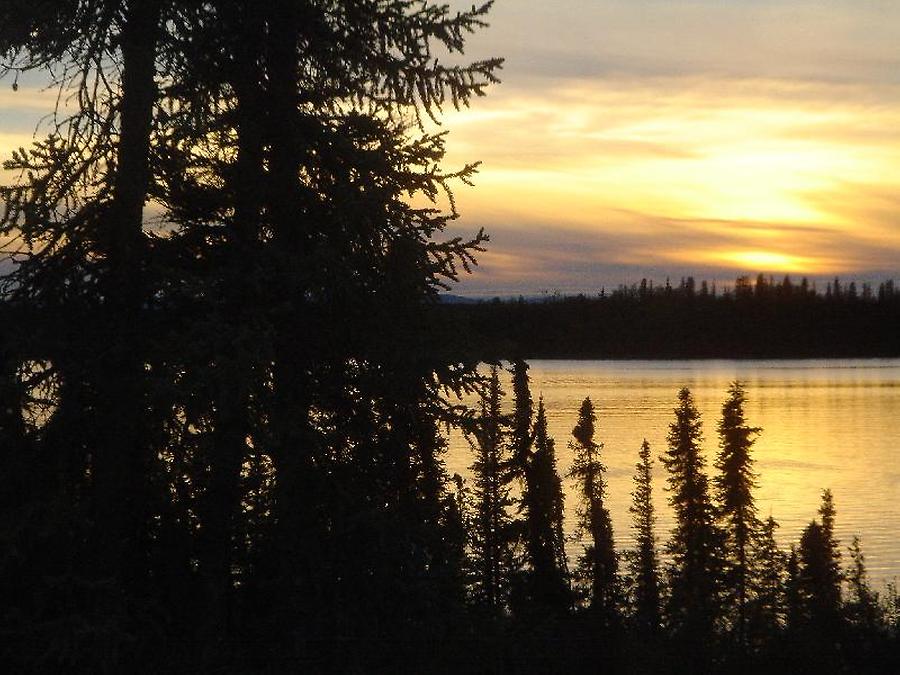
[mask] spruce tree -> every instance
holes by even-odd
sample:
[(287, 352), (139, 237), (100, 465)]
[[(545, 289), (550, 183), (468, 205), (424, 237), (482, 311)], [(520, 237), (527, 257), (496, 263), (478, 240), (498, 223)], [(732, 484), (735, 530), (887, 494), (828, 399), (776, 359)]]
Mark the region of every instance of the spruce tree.
[(753, 568), (752, 583), (752, 593), (746, 608), (746, 619), (747, 623), (746, 638), (748, 643), (758, 644), (773, 640), (787, 621), (786, 592), (788, 558), (779, 548), (775, 539), (775, 533), (779, 525), (770, 515), (761, 525), (753, 548), (754, 559), (749, 561)]
[(832, 573), (832, 560), (826, 535), (820, 523), (812, 520), (802, 533), (798, 552), (800, 568), (799, 583), (801, 594), (803, 624), (811, 633), (819, 635), (830, 628), (839, 610), (840, 588)]
[[(14, 270), (5, 274), (5, 286), (30, 309), (43, 357), (52, 357), (54, 369), (87, 395), (80, 401), (87, 408), (78, 423), (88, 428), (90, 447), (67, 459), (91, 474), (90, 489), (82, 501), (96, 526), (87, 535), (92, 539), (81, 559), (92, 558), (85, 571), (136, 590), (146, 581), (154, 503), (157, 497), (150, 474), (156, 467), (149, 417), (148, 336), (154, 329), (147, 310), (157, 304), (148, 276), (152, 249), (142, 218), (144, 205), (153, 190), (151, 147), (159, 89), (155, 67), (162, 51), (164, 19), (173, 9), (171, 0), (111, 1), (64, 0), (57, 3), (27, 3), (14, 0), (0, 8), (0, 56), (4, 61), (2, 72), (48, 71), (61, 99), (71, 95), (77, 104), (70, 115), (52, 114), (49, 137), (17, 152), (3, 165), (18, 177), (0, 189), (0, 199), (4, 204), (0, 232), (15, 232), (24, 244)], [(69, 345), (47, 314), (56, 314), (84, 330)]]
[(655, 518), (652, 500), (652, 461), (649, 443), (644, 439), (639, 452), (639, 460), (635, 467), (634, 484), (630, 509), (635, 540), (635, 550), (631, 552), (629, 568), (633, 588), (634, 620), (640, 630), (653, 632), (659, 629), (661, 623), (660, 606), (660, 590), (656, 538), (654, 532)]
[(714, 479), (718, 504), (718, 514), (721, 530), (725, 537), (723, 591), (729, 596), (727, 601), (734, 604), (738, 644), (744, 646), (746, 642), (746, 631), (748, 595), (754, 583), (752, 562), (753, 544), (760, 529), (753, 493), (756, 476), (754, 472), (751, 451), (755, 436), (761, 429), (746, 425), (744, 413), (745, 391), (742, 383), (735, 381), (729, 386), (728, 397), (722, 407), (722, 417), (718, 426), (719, 444), (720, 450), (714, 463), (719, 473)]
[(835, 643), (841, 626), (841, 589), (842, 575), (840, 565), (840, 552), (834, 534), (835, 511), (831, 491), (826, 489), (823, 493), (819, 512), (821, 523), (814, 520), (803, 530), (798, 551), (799, 559), (799, 583), (802, 625), (814, 640)]
[(523, 477), (534, 440), (534, 433), (532, 428), (533, 408), (528, 372), (529, 366), (524, 360), (518, 359), (513, 361), (511, 370), (514, 407), (512, 417), (512, 445), (511, 470), (519, 476)]
[(826, 488), (822, 491), (821, 500), (822, 500), (818, 511), (821, 521), (823, 536), (828, 547), (831, 561), (830, 566), (830, 574), (833, 579), (841, 580), (840, 562), (841, 558), (840, 543), (835, 536), (835, 522), (836, 512), (834, 504), (834, 499), (831, 490)]
[(618, 560), (614, 548), (612, 524), (609, 512), (604, 503), (606, 490), (604, 475), (606, 469), (601, 460), (602, 444), (594, 441), (596, 414), (591, 399), (587, 396), (581, 404), (578, 421), (572, 431), (573, 439), (568, 445), (575, 455), (568, 475), (576, 481), (580, 502), (578, 511), (577, 532), (579, 537), (588, 538), (578, 562), (576, 579), (585, 588), (591, 610), (601, 622), (609, 624), (617, 620), (618, 586)]
[(527, 362), (516, 359), (512, 364), (513, 410), (511, 418), (509, 471), (511, 476), (517, 476), (522, 484), (522, 493), (519, 511), (525, 515), (521, 524), (524, 543), (524, 561), (528, 568), (525, 572), (527, 597), (537, 608), (563, 610), (568, 604), (567, 596), (568, 582), (563, 537), (563, 495), (561, 481), (557, 472), (554, 442), (548, 433), (546, 415), (542, 398), (539, 402), (537, 417), (532, 428), (533, 401), (531, 397)]
[[(437, 205), (456, 181), (471, 181), (475, 165), (442, 170), (447, 135), (425, 130), (444, 105), (464, 107), (496, 79), (499, 60), (448, 64), (437, 51), (460, 55), (470, 34), (484, 26), (490, 2), (459, 11), (421, 0), (354, 3), (230, 0), (202, 3), (147, 0), (0, 2), (0, 54), (13, 71), (48, 69), (75, 113), (52, 120), (50, 138), (12, 156), (11, 185), (3, 187), (0, 231), (25, 243), (2, 291), (27, 309), (31, 351), (47, 361), (63, 385), (53, 394), (56, 412), (39, 440), (41, 457), (64, 456), (64, 497), (46, 506), (79, 527), (59, 527), (53, 540), (62, 565), (40, 578), (58, 578), (83, 601), (76, 607), (47, 593), (40, 602), (70, 616), (34, 616), (32, 603), (8, 607), (23, 630), (75, 618), (91, 632), (96, 617), (124, 628), (137, 616), (153, 624), (171, 609), (171, 625), (135, 628), (138, 635), (184, 634), (176, 626), (199, 627), (182, 641), (203, 652), (200, 670), (214, 670), (228, 654), (231, 625), (267, 625), (264, 638), (291, 640), (274, 651), (288, 658), (314, 640), (383, 637), (386, 616), (400, 625), (426, 605), (410, 601), (456, 553), (440, 544), (456, 530), (447, 502), (438, 423), (460, 421), (447, 395), (467, 388), (476, 378), (473, 362), (460, 363), (432, 319), (438, 292), (470, 268), (485, 236), (444, 239), (441, 233), (457, 210)], [(108, 640), (72, 669), (132, 670), (125, 654), (149, 648), (125, 637)], [(163, 212), (158, 223), (143, 220), (148, 199)], [(14, 344), (16, 357), (0, 374), (17, 371), (26, 353)], [(82, 576), (109, 596), (78, 589)], [(433, 207), (412, 205), (415, 194)]]
[(850, 554), (851, 563), (845, 575), (849, 592), (846, 608), (847, 617), (850, 622), (862, 636), (873, 637), (884, 624), (884, 611), (880, 605), (878, 593), (871, 588), (868, 578), (864, 555), (862, 551), (859, 536), (854, 536), (848, 550)]
[(689, 650), (701, 650), (705, 642), (711, 638), (721, 613), (719, 594), (721, 579), (720, 555), (722, 536), (715, 524), (715, 515), (709, 494), (708, 480), (704, 470), (706, 462), (700, 446), (702, 439), (702, 422), (690, 391), (684, 387), (678, 394), (679, 404), (675, 411), (675, 420), (670, 426), (668, 437), (668, 449), (661, 459), (668, 472), (669, 501), (675, 513), (675, 525), (666, 549), (671, 559), (669, 569), (669, 596), (666, 613), (668, 622), (675, 634), (683, 639), (685, 648)]
[(505, 470), (509, 421), (501, 410), (503, 396), (497, 368), (492, 366), (487, 388), (482, 396), (479, 416), (468, 439), (476, 455), (476, 461), (472, 464), (474, 517), (472, 524), (472, 556), (473, 564), (472, 593), (476, 602), (496, 612), (506, 608), (514, 566), (513, 562), (512, 519), (509, 511), (514, 502), (511, 497), (508, 474)]
[(527, 459), (523, 497), (526, 519), (526, 557), (530, 567), (530, 593), (532, 601), (539, 607), (560, 611), (565, 610), (569, 606), (567, 572), (563, 532), (564, 500), (561, 480), (557, 472), (554, 441), (548, 434), (546, 414), (542, 398), (540, 397), (534, 427), (534, 451)]
[[(22, 543), (29, 559), (17, 570), (0, 570), (1, 577), (12, 579), (23, 570), (33, 597), (20, 605), (11, 598), (3, 610), (17, 616), (8, 643), (36, 640), (43, 644), (41, 659), (77, 670), (100, 670), (117, 653), (133, 654), (135, 644), (146, 646), (146, 638), (129, 635), (123, 620), (110, 623), (109, 616), (139, 616), (159, 556), (160, 507), (165, 497), (158, 459), (159, 407), (153, 406), (150, 368), (160, 324), (150, 319), (159, 305), (158, 286), (152, 283), (153, 247), (143, 222), (143, 208), (154, 188), (151, 146), (160, 91), (155, 68), (162, 50), (164, 19), (174, 4), (167, 0), (90, 2), (85, 0), (33, 3), (11, 0), (0, 7), (0, 74), (43, 70), (71, 109), (48, 114), (49, 133), (26, 149), (18, 149), (4, 164), (7, 180), (0, 189), (0, 233), (19, 244), (0, 280), (4, 297), (20, 309), (22, 343), (13, 346), (19, 358), (13, 369), (26, 368), (34, 357), (46, 366), (46, 375), (63, 383), (51, 395), (54, 412), (38, 440), (37, 455), (54, 466), (48, 481), (30, 496), (27, 510), (43, 519)], [(84, 633), (99, 631), (104, 637), (95, 644), (76, 650), (54, 627), (75, 621)], [(27, 671), (37, 667), (15, 655), (13, 669)], [(155, 632), (145, 624), (139, 636)], [(43, 540), (46, 552), (34, 547)]]

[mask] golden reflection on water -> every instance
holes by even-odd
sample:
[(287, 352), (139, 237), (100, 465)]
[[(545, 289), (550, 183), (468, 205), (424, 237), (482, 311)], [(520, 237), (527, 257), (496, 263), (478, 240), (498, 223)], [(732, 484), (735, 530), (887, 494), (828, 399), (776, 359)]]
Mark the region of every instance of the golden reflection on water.
[[(738, 378), (746, 384), (748, 401), (745, 410), (749, 424), (764, 428), (753, 449), (758, 476), (757, 503), (761, 518), (771, 514), (780, 523), (779, 542), (785, 548), (798, 540), (802, 528), (816, 515), (822, 488), (832, 488), (837, 509), (837, 535), (846, 547), (854, 534), (860, 535), (870, 575), (877, 586), (900, 575), (900, 467), (896, 464), (900, 445), (900, 359), (876, 360), (722, 361), (532, 361), (530, 372), (533, 396), (543, 395), (547, 407), (549, 428), (555, 439), (559, 472), (564, 475), (573, 459), (568, 445), (581, 401), (590, 395), (598, 411), (598, 440), (604, 443), (604, 457), (607, 468), (608, 500), (618, 549), (632, 545), (629, 514), (631, 478), (642, 438), (649, 440), (655, 456), (654, 493), (660, 543), (664, 542), (671, 526), (671, 513), (666, 502), (665, 472), (658, 458), (663, 450), (679, 387), (688, 385), (702, 414), (709, 473), (718, 444), (716, 428), (728, 384)], [(466, 475), (473, 456), (463, 438), (453, 435), (447, 459), (448, 470)], [(573, 532), (576, 496), (571, 482), (566, 480), (566, 530)], [(582, 550), (578, 541), (568, 543), (571, 557)], [(508, 373), (506, 377), (507, 405), (511, 406)]]

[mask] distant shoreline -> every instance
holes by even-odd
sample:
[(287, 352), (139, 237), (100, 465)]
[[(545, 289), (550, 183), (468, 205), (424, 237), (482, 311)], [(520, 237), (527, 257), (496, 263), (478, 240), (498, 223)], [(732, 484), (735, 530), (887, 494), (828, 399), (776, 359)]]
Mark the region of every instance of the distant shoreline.
[(845, 289), (835, 282), (824, 295), (804, 284), (758, 282), (755, 287), (748, 282), (727, 293), (710, 292), (705, 284), (698, 289), (690, 279), (678, 287), (629, 287), (601, 296), (567, 296), (538, 301), (442, 302), (435, 308), (441, 318), (441, 330), (457, 336), (460, 349), (469, 356), (484, 360), (511, 358), (593, 360), (640, 359), (653, 360), (881, 358), (900, 358), (900, 295), (888, 281), (876, 290), (868, 286), (859, 291), (852, 285)]

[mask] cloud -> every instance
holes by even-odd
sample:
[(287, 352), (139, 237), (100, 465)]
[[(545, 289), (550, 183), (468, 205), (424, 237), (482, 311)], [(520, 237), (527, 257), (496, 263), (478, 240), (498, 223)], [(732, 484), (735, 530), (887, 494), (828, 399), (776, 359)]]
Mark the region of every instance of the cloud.
[[(507, 81), (539, 88), (541, 79), (571, 78), (603, 78), (615, 73), (638, 77), (708, 75), (860, 82), (897, 82), (900, 62), (896, 47), (900, 31), (900, 5), (889, 0), (866, 1), (850, 0), (731, 0), (627, 0), (498, 0), (492, 13), (490, 28), (470, 38), (470, 56), (499, 55), (507, 58)], [(454, 0), (453, 4), (461, 8), (472, 3), (468, 0)]]
[(514, 288), (519, 274), (522, 285), (584, 289), (633, 281), (646, 268), (699, 274), (702, 269), (724, 278), (760, 271), (803, 273), (812, 275), (865, 274), (874, 269), (897, 272), (900, 259), (900, 226), (894, 195), (900, 193), (900, 86), (890, 84), (842, 83), (690, 76), (626, 79), (565, 80), (538, 92), (516, 91), (489, 99), (470, 117), (464, 112), (448, 116), (450, 163), (481, 158), (484, 164), (475, 189), (463, 189), (455, 196), (466, 221), (495, 231), (492, 252), (486, 256), (479, 288)]
[[(728, 285), (740, 274), (763, 274), (803, 276), (822, 281), (837, 274), (862, 281), (877, 281), (891, 275), (900, 256), (900, 244), (893, 246), (851, 237), (835, 229), (790, 223), (675, 219), (642, 212), (612, 211), (598, 214), (597, 227), (590, 229), (562, 225), (553, 221), (522, 220), (486, 224), (491, 238), (487, 253), (481, 255), (474, 275), (463, 280), (457, 291), (477, 295), (509, 295), (559, 291), (597, 293), (601, 287), (614, 288), (623, 283), (633, 283), (644, 277), (660, 282), (667, 277), (695, 276)], [(467, 219), (452, 228), (453, 234), (465, 232)]]

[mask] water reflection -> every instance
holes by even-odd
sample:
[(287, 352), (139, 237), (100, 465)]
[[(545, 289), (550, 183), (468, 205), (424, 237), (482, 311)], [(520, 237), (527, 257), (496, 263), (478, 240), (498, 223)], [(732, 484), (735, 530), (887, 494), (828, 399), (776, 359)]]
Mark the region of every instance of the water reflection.
[[(545, 397), (550, 431), (555, 436), (560, 472), (564, 473), (573, 459), (567, 447), (582, 399), (589, 394), (598, 410), (598, 439), (604, 443), (604, 456), (608, 469), (609, 503), (619, 549), (632, 545), (628, 509), (632, 475), (641, 441), (646, 436), (656, 458), (663, 450), (679, 387), (690, 386), (704, 420), (704, 445), (711, 466), (717, 447), (716, 427), (728, 384), (736, 378), (746, 383), (748, 424), (764, 428), (755, 445), (756, 470), (759, 475), (756, 496), (761, 518), (772, 514), (780, 523), (779, 542), (785, 546), (798, 540), (803, 527), (816, 515), (822, 488), (831, 487), (837, 504), (837, 533), (844, 547), (859, 533), (872, 579), (878, 585), (900, 575), (900, 468), (895, 461), (900, 445), (900, 359), (873, 360), (723, 361), (532, 361), (530, 371), (533, 395)], [(657, 460), (654, 477), (660, 539), (666, 539), (672, 521), (664, 490), (665, 474)], [(452, 437), (447, 468), (464, 474), (471, 460), (468, 447), (459, 436)], [(568, 531), (574, 529), (574, 497), (572, 483), (566, 482)], [(581, 545), (572, 541), (569, 554), (577, 555)]]

